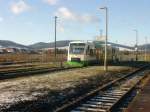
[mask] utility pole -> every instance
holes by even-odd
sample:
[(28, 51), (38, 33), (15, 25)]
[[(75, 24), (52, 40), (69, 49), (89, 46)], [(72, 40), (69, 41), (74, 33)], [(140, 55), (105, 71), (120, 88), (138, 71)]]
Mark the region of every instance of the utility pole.
[(104, 7), (99, 9), (105, 10), (106, 13), (105, 16), (106, 21), (105, 25), (106, 31), (105, 44), (105, 50), (104, 63), (104, 69), (106, 73), (108, 68), (107, 65), (107, 47), (108, 33), (108, 8), (106, 7)]
[(145, 63), (147, 60), (147, 37), (145, 37)]
[(136, 61), (138, 61), (138, 30), (134, 29), (136, 30), (132, 30), (135, 31), (136, 35), (136, 42), (135, 46), (136, 56)]
[(57, 18), (59, 17), (55, 16), (55, 51), (54, 49), (55, 55), (55, 62), (56, 60), (56, 56), (57, 52), (56, 47), (56, 43), (57, 31)]

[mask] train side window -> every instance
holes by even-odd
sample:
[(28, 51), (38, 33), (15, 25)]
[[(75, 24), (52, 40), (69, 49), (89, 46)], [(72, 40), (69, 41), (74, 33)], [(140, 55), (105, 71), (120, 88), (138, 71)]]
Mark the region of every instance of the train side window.
[(89, 53), (89, 44), (86, 51), (87, 56), (88, 54), (89, 56), (90, 51)]

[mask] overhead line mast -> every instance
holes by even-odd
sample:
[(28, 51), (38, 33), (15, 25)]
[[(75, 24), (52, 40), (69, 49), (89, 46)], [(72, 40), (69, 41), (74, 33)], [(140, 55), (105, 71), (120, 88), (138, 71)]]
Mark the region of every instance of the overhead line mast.
[(105, 25), (106, 31), (105, 44), (105, 50), (104, 63), (104, 69), (106, 73), (108, 69), (107, 62), (107, 48), (108, 34), (108, 8), (106, 7), (102, 7), (104, 8), (99, 8), (105, 10), (106, 12), (105, 17), (106, 15), (105, 20), (106, 18), (106, 25), (105, 23), (106, 27)]
[(57, 55), (56, 47), (56, 43), (57, 31), (57, 18), (59, 17), (55, 16), (55, 52), (54, 50), (55, 54), (55, 62), (56, 60), (56, 53)]
[(138, 61), (138, 30), (136, 29), (132, 31), (135, 31), (136, 35), (136, 42), (135, 47), (136, 57), (136, 61)]
[(145, 37), (145, 61), (147, 61), (147, 37)]

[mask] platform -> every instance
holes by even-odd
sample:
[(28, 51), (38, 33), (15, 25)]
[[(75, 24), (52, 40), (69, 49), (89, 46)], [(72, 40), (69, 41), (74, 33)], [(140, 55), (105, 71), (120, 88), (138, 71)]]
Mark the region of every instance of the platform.
[(147, 81), (146, 82), (146, 83), (143, 88), (140, 92), (131, 103), (128, 108), (125, 112), (150, 112), (150, 76), (149, 76)]

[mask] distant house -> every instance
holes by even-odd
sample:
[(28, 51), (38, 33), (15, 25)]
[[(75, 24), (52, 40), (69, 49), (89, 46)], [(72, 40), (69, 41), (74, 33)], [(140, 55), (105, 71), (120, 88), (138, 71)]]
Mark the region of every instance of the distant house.
[[(64, 50), (68, 50), (68, 46), (63, 46), (65, 47), (58, 47), (55, 49)], [(52, 48), (45, 48), (41, 50), (50, 51), (54, 51), (54, 47)]]
[(24, 53), (25, 53), (29, 50), (25, 49), (19, 49), (19, 52)]
[(15, 48), (6, 48), (6, 52), (9, 53), (15, 53), (16, 49), (15, 51)]
[[(57, 53), (63, 53), (61, 52), (66, 53), (67, 53), (68, 49), (68, 46), (63, 46), (65, 47), (57, 47), (57, 49), (56, 47)], [(46, 48), (39, 50), (39, 53), (44, 53), (42, 52), (50, 53), (54, 53), (54, 48)]]
[(0, 50), (0, 54), (4, 53), (4, 51), (1, 47)]
[(7, 52), (6, 48), (0, 48), (0, 54), (2, 54), (7, 53)]

